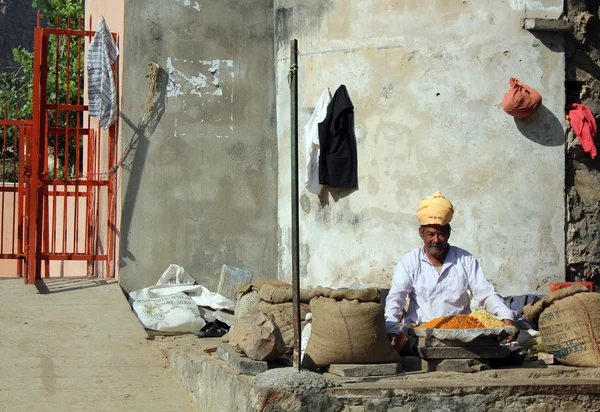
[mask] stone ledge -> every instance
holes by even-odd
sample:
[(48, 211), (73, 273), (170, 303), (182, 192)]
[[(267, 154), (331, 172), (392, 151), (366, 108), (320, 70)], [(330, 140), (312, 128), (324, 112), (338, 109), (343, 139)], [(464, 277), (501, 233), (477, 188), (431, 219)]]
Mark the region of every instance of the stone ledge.
[(560, 20), (540, 18), (525, 18), (523, 22), (523, 29), (531, 31), (543, 31), (566, 32), (572, 32), (574, 28), (573, 24), (565, 20)]

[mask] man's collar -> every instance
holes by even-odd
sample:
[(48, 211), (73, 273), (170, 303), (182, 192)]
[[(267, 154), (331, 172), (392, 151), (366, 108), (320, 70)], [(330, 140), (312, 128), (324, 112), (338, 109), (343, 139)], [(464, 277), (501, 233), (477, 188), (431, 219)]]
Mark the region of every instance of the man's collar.
[[(443, 268), (447, 267), (456, 263), (457, 263), (457, 259), (456, 248), (448, 244), (448, 252), (444, 261)], [(420, 249), (420, 260), (429, 264), (433, 265), (427, 256), (424, 244)]]

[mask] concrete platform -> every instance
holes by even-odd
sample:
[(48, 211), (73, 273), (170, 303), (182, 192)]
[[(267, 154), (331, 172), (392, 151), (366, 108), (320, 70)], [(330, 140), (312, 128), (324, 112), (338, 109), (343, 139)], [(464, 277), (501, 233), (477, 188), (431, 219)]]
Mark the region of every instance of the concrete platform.
[(522, 367), (489, 370), (471, 374), (451, 372), (422, 372), (406, 373), (391, 377), (346, 378), (327, 373), (323, 375), (334, 387), (311, 388), (300, 385), (279, 386), (268, 388), (254, 384), (262, 375), (254, 377), (241, 375), (218, 359), (216, 353), (205, 353), (204, 349), (217, 347), (221, 341), (216, 338), (198, 338), (194, 336), (157, 337), (155, 342), (168, 358), (169, 365), (196, 398), (198, 411), (221, 411), (238, 410), (249, 411), (304, 410), (360, 412), (367, 411), (409, 411), (413, 412), (448, 411), (464, 411), (511, 412), (562, 411), (577, 412), (597, 411), (600, 407), (600, 368), (582, 368), (542, 365), (536, 362)]
[(166, 368), (164, 356), (152, 342), (147, 340), (147, 335), (128, 305), (118, 284), (88, 279), (58, 278), (48, 280), (36, 287), (23, 284), (21, 279), (0, 279), (0, 326), (2, 330), (0, 344), (0, 410), (9, 412), (32, 411), (40, 412), (77, 411), (138, 411), (142, 412), (187, 411), (195, 410), (193, 399)]

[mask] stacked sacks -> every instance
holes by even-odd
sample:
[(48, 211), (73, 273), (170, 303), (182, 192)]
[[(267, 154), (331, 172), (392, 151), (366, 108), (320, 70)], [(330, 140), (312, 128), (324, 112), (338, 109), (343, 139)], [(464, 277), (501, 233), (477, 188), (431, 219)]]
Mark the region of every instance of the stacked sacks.
[[(290, 352), (294, 346), (292, 289), (291, 284), (275, 280), (264, 280), (255, 282), (246, 286), (241, 289), (236, 302), (235, 314), (236, 318), (241, 319), (248, 323), (248, 315), (256, 315), (263, 314), (270, 318), (272, 318), (285, 343), (286, 353)], [(303, 329), (306, 324), (306, 316), (310, 311), (310, 307), (308, 303), (310, 299), (310, 290), (301, 290), (301, 311), (300, 315)], [(231, 341), (232, 345), (236, 342)]]
[(312, 329), (310, 338), (303, 359), (303, 366), (312, 370), (332, 364), (381, 363), (400, 362), (400, 357), (390, 343), (386, 332), (383, 309), (380, 304), (380, 289), (374, 287), (363, 289), (334, 289), (318, 287), (311, 293)]
[(533, 324), (537, 323), (542, 336), (543, 345), (562, 364), (574, 366), (581, 366), (600, 367), (600, 294), (591, 292), (584, 285), (573, 285), (553, 292), (532, 305), (526, 305), (523, 310), (527, 321)]

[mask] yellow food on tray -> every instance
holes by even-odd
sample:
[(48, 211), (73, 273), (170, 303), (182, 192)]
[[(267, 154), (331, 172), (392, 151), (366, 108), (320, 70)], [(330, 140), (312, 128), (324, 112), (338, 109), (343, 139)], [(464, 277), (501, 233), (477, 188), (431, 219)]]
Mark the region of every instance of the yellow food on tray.
[(483, 324), (485, 328), (502, 328), (506, 325), (503, 322), (497, 319), (492, 315), (486, 311), (482, 310), (477, 311), (473, 312), (468, 316), (470, 316), (478, 320), (482, 324)]

